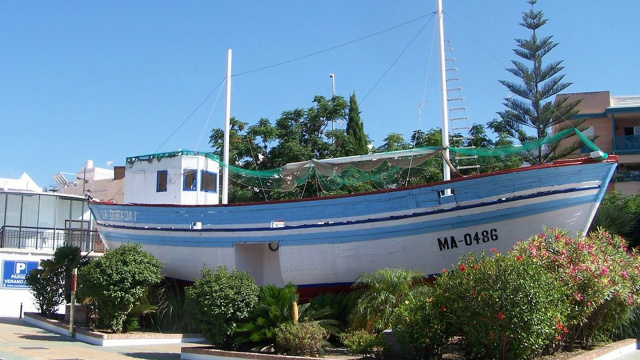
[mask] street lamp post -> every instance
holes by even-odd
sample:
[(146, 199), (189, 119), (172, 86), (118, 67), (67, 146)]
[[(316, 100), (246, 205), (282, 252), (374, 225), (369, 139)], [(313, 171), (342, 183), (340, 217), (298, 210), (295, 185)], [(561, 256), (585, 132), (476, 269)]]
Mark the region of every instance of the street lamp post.
[[(332, 80), (332, 100), (334, 96), (335, 98), (335, 76), (332, 72), (329, 76)], [(331, 125), (332, 125), (331, 129), (333, 132), (334, 128), (334, 122), (332, 118)]]

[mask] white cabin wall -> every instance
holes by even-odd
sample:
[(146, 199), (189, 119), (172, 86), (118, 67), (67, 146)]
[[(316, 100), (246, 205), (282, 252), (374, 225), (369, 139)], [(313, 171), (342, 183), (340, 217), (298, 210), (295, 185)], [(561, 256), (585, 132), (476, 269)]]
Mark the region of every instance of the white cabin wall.
[[(172, 157), (164, 157), (160, 158), (152, 157), (148, 160), (137, 160), (132, 164), (127, 164), (125, 172), (125, 188), (124, 203), (159, 204), (204, 205), (211, 205), (219, 203), (218, 191), (214, 192), (201, 191), (202, 179), (201, 170), (219, 173), (219, 166), (217, 162), (200, 155), (179, 155)], [(185, 170), (196, 170), (197, 176), (197, 182), (194, 190), (184, 189), (184, 178)], [(167, 171), (167, 191), (157, 191), (157, 177), (159, 171)]]

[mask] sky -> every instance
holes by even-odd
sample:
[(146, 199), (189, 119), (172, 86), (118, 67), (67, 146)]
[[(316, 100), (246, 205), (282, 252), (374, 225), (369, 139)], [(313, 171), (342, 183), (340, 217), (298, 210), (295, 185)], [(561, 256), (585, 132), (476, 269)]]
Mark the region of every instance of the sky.
[[(20, 1), (0, 0), (0, 178), (18, 178), (26, 171), (41, 188), (55, 184), (51, 175), (60, 172), (77, 173), (88, 159), (103, 169), (125, 164), (126, 157), (181, 149), (209, 151), (208, 137), (212, 129), (224, 127), (227, 49), (232, 49), (231, 115), (251, 125), (263, 117), (274, 123), (283, 111), (312, 107), (314, 95), (331, 97), (334, 80), (336, 94), (347, 98), (355, 92), (359, 105), (364, 129), (377, 148), (390, 133), (399, 133), (408, 139), (413, 131), (440, 128), (440, 96), (436, 40), (435, 0), (351, 0), (300, 1), (290, 0), (252, 1)], [(551, 35), (558, 46), (544, 58), (545, 63), (563, 60), (565, 81), (573, 83), (565, 92), (611, 91), (611, 95), (640, 95), (640, 28), (637, 22), (640, 6), (637, 0), (538, 0), (535, 10), (542, 10), (548, 23), (539, 30), (540, 36)], [(443, 0), (445, 37), (449, 41), (469, 124), (483, 124), (498, 117), (497, 112), (504, 110), (504, 98), (510, 95), (499, 80), (519, 81), (506, 71), (515, 57), (516, 39), (528, 38), (531, 32), (520, 25), (522, 13), (530, 8), (526, 0), (493, 1)], [(342, 130), (347, 124), (335, 124)]]

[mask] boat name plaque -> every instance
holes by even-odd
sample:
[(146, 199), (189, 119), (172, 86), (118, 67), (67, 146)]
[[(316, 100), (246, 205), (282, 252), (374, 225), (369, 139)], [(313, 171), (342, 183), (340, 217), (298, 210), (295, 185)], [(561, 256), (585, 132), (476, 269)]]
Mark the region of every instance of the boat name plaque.
[(136, 221), (137, 216), (137, 212), (129, 210), (102, 210), (102, 215), (105, 220), (114, 221)]

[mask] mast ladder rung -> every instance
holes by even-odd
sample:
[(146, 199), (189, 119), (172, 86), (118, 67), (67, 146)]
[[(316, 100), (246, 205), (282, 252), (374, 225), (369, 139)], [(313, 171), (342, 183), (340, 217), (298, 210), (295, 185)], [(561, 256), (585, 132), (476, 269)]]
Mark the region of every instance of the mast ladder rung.
[(473, 155), (475, 156), (466, 156), (458, 157), (455, 159), (460, 160), (464, 160), (477, 159), (477, 156)]
[(453, 108), (449, 109), (449, 111), (453, 111), (466, 110), (466, 108), (462, 107), (458, 107), (460, 108)]
[(459, 78), (448, 78), (450, 79), (446, 79), (446, 81), (459, 81)]
[(446, 71), (457, 71), (457, 68), (453, 67), (455, 68), (450, 68), (444, 70)]
[(460, 98), (448, 98), (447, 101), (461, 101), (465, 99), (462, 97), (458, 97)]
[(444, 60), (447, 61), (451, 62), (455, 61), (455, 58), (448, 58)]
[(451, 118), (450, 121), (468, 120), (468, 117), (458, 117), (456, 118)]
[(471, 165), (469, 166), (458, 166), (457, 169), (460, 170), (469, 169), (473, 168), (476, 169), (480, 168), (480, 165)]
[(468, 130), (471, 128), (469, 127), (456, 127), (454, 128), (450, 129), (452, 130)]
[(452, 88), (446, 90), (448, 91), (458, 91), (463, 90), (459, 87), (457, 88)]

